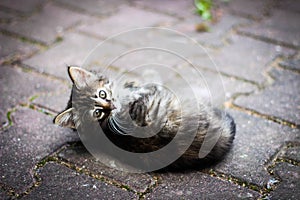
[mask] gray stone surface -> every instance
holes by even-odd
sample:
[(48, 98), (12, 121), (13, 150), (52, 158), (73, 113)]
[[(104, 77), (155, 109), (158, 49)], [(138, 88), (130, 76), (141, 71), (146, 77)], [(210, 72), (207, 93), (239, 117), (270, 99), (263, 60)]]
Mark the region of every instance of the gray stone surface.
[(146, 199), (257, 199), (261, 195), (258, 193), (250, 190), (233, 184), (228, 181), (217, 179), (205, 174), (198, 172), (194, 172), (192, 173), (188, 172), (186, 173), (179, 173), (175, 174), (171, 173), (164, 174), (161, 176), (161, 180), (159, 186), (154, 189), (152, 193), (147, 196), (146, 195)]
[(39, 170), (39, 174), (42, 180), (42, 182), (40, 186), (36, 188), (28, 195), (21, 199), (72, 199), (76, 200), (81, 199), (134, 199), (138, 198), (133, 194), (124, 190), (92, 178), (85, 175), (79, 174), (70, 169), (60, 165), (52, 163), (47, 163), (43, 168)]
[(144, 174), (128, 173), (111, 168), (102, 163), (98, 161), (86, 150), (84, 146), (81, 143), (76, 145), (68, 147), (68, 148), (61, 152), (60, 152), (58, 156), (72, 163), (81, 168), (86, 169), (94, 174), (102, 176), (119, 183), (120, 185), (124, 185), (130, 188), (135, 191), (140, 192), (145, 192), (149, 186), (153, 185), (155, 181), (149, 174)]
[[(268, 14), (270, 6), (272, 6), (273, 3), (272, 0), (264, 0), (266, 1), (254, 0), (250, 1), (244, 0), (233, 0), (225, 3), (229, 4), (228, 5), (224, 7), (234, 14), (237, 14), (246, 17), (250, 17), (254, 19), (260, 19), (266, 14)], [(221, 5), (224, 6), (224, 5), (225, 4)]]
[(5, 111), (4, 113), (1, 109), (0, 112), (0, 129), (3, 127), (8, 125), (8, 120), (6, 116)]
[[(51, 92), (59, 90), (63, 86), (61, 82), (35, 73), (22, 71), (22, 69), (10, 66), (1, 66), (0, 71), (1, 71), (0, 76), (0, 90), (1, 94), (0, 97), (2, 117), (0, 118), (6, 118), (6, 113), (11, 109), (15, 107), (20, 104), (25, 104), (29, 102), (29, 98), (41, 94), (46, 94), (51, 95)], [(46, 103), (57, 105), (57, 102), (48, 102)]]
[[(237, 93), (241, 94), (242, 93), (246, 94), (255, 91), (256, 87), (246, 82), (241, 81), (236, 79), (223, 76), (216, 72), (207, 71), (196, 67), (198, 66), (192, 67), (191, 65), (184, 63), (186, 64), (177, 65), (174, 69), (175, 73), (166, 72), (162, 72), (161, 74), (165, 80), (167, 75), (171, 76), (167, 80), (166, 85), (175, 85), (174, 90), (179, 90), (183, 92), (185, 87), (191, 87), (194, 91), (197, 98), (203, 103), (207, 103), (217, 107), (222, 107), (224, 103), (232, 98)], [(186, 80), (187, 82), (179, 81), (179, 76)], [(173, 79), (177, 79), (176, 83)]]
[(65, 30), (77, 24), (82, 20), (86, 19), (86, 16), (67, 10), (57, 6), (52, 3), (48, 3), (38, 12), (33, 15), (27, 19), (12, 23), (8, 25), (2, 25), (2, 28), (12, 32), (26, 37), (46, 44), (50, 44), (54, 42), (58, 37), (62, 37)]
[[(172, 29), (157, 27), (144, 27), (146, 28), (136, 29), (126, 32), (124, 32), (109, 39), (110, 41), (122, 43), (126, 45), (127, 49), (126, 55), (124, 55), (124, 58), (129, 60), (129, 63), (135, 64), (136, 63), (140, 64), (144, 59), (146, 64), (148, 61), (164, 64), (171, 66), (180, 62), (180, 63), (184, 61), (189, 57), (193, 56), (201, 58), (205, 57), (210, 50), (205, 48), (197, 43), (191, 38), (189, 36)], [(131, 53), (134, 57), (130, 58)]]
[(298, 1), (291, 0), (287, 0), (285, 1), (276, 1), (276, 7), (278, 7), (280, 9), (293, 12), (297, 12), (300, 13), (300, 2)]
[(92, 21), (88, 23), (81, 25), (78, 29), (81, 31), (87, 32), (96, 35), (104, 37), (108, 37), (126, 31), (133, 29), (140, 28), (144, 27), (157, 26), (161, 25), (162, 26), (175, 21), (174, 19), (166, 15), (152, 12), (132, 7), (127, 6), (123, 6), (120, 11), (116, 13), (110, 17), (101, 21)]
[(0, 63), (2, 63), (6, 60), (16, 60), (21, 59), (32, 54), (32, 53), (37, 51), (38, 49), (37, 47), (31, 44), (20, 42), (22, 41), (11, 37), (0, 34), (0, 42), (1, 40), (0, 49)]
[(250, 26), (239, 28), (239, 32), (248, 34), (265, 39), (296, 47), (299, 47), (300, 45), (299, 39), (300, 21), (299, 22), (300, 13), (292, 12), (288, 12), (285, 10), (278, 9), (273, 11), (271, 17), (264, 20), (260, 23), (255, 24), (252, 26)]
[(0, 21), (1, 25), (3, 23), (8, 23), (13, 19), (16, 17), (12, 14), (1, 10), (0, 11)]
[(194, 1), (192, 0), (180, 1), (182, 0), (174, 0), (170, 1), (166, 0), (164, 1), (156, 0), (148, 1), (138, 0), (134, 0), (135, 5), (139, 6), (140, 7), (145, 8), (163, 13), (165, 13), (176, 16), (183, 17), (189, 16), (189, 14), (194, 12), (195, 10)]
[(67, 142), (76, 141), (78, 138), (77, 133), (70, 130), (58, 127), (52, 123), (52, 118), (42, 113), (28, 109), (21, 109), (13, 113), (12, 118), (13, 116), (14, 125), (0, 134), (0, 140), (1, 144), (0, 148), (1, 156), (0, 169), (1, 179), (1, 183), (15, 189), (15, 192), (19, 193), (23, 192), (33, 184), (34, 180), (32, 173), (32, 171), (38, 162), (45, 157)]
[(281, 182), (275, 190), (271, 192), (269, 198), (272, 199), (284, 200), (285, 199), (298, 199), (300, 194), (300, 189), (299, 191), (300, 185), (300, 181), (299, 183), (300, 175), (300, 167), (298, 166), (291, 165), (287, 163), (279, 163), (275, 168), (275, 173), (280, 177), (281, 181)]
[(11, 199), (10, 198), (6, 193), (5, 191), (4, 193), (4, 191), (0, 189), (0, 199), (5, 200)]
[[(1, 0), (0, 5), (0, 92), (0, 199), (6, 199), (8, 194), (29, 199), (136, 199), (144, 197), (150, 199), (255, 199), (263, 197), (273, 199), (296, 199), (299, 195), (299, 130), (289, 123), (276, 123), (271, 119), (276, 117), (299, 125), (299, 49), (299, 1), (291, 0), (283, 1), (271, 0), (261, 1), (231, 0), (226, 2), (214, 1), (217, 5), (213, 10), (214, 19), (212, 23), (208, 22), (209, 32), (196, 32), (195, 26), (203, 22), (200, 16), (195, 14), (193, 0), (184, 1), (178, 0), (151, 1), (129, 0), (121, 1), (115, 0), (107, 1), (97, 0), (79, 1), (56, 0), (50, 1), (29, 0), (25, 3), (15, 0)], [(110, 169), (94, 160), (81, 145), (76, 132), (54, 126), (48, 112), (53, 114), (62, 110), (66, 106), (70, 92), (70, 81), (65, 67), (69, 65), (77, 65), (103, 72), (113, 78), (125, 72), (129, 80), (149, 81), (161, 79), (176, 91), (186, 92), (188, 87), (192, 87), (201, 100), (209, 99), (217, 107), (229, 107), (228, 101), (241, 94), (237, 101), (242, 108), (232, 107), (229, 111), (237, 123), (237, 132), (233, 147), (225, 159), (202, 171), (153, 173), (147, 174), (128, 174)], [(99, 45), (107, 37), (111, 37), (122, 31), (135, 28), (134, 32), (127, 32), (112, 38)], [(40, 164), (41, 160), (50, 155), (58, 158), (57, 162), (47, 161)], [(12, 126), (7, 126), (8, 118), (7, 113), (16, 107), (12, 114)], [(244, 108), (254, 109), (263, 116), (246, 111)], [(213, 59), (217, 67), (209, 60), (208, 55)], [(140, 65), (151, 64), (140, 68), (134, 68)], [(145, 28), (150, 26), (158, 26), (161, 28)], [(253, 190), (262, 190), (262, 195)], [(188, 63), (194, 64), (194, 70)], [(276, 78), (272, 83), (271, 77)], [(183, 76), (187, 82), (182, 81)]]
[(300, 153), (299, 155), (300, 150), (300, 146), (291, 146), (293, 147), (288, 147), (282, 151), (280, 153), (278, 157), (281, 158), (286, 159), (290, 159), (294, 161), (300, 162)]
[(294, 129), (269, 121), (254, 117), (237, 111), (229, 110), (235, 120), (236, 124), (236, 135), (233, 147), (226, 159), (214, 167), (215, 170), (226, 174), (231, 174), (231, 175), (249, 183), (253, 183), (260, 186), (265, 186), (269, 180), (273, 178), (266, 170), (266, 166), (271, 156), (278, 152), (283, 143), (291, 141), (299, 141), (300, 129)]
[[(295, 52), (293, 50), (270, 44), (249, 38), (244, 37), (233, 34), (229, 38), (228, 36), (229, 44), (217, 51), (210, 52), (210, 56), (217, 66), (217, 70), (232, 75), (248, 80), (257, 82), (261, 84), (265, 82), (266, 77), (264, 75), (270, 64), (273, 59), (280, 55), (284, 55), (287, 56), (292, 54)], [(191, 57), (190, 60), (195, 63), (201, 67), (212, 69), (216, 69), (212, 62), (207, 57), (205, 58)]]
[[(220, 20), (215, 22), (203, 22), (203, 21), (199, 15), (193, 15), (180, 22), (173, 25), (170, 28), (174, 29), (182, 33), (186, 34), (190, 37), (194, 38), (198, 42), (206, 46), (215, 47), (219, 47), (224, 45), (224, 39), (225, 37), (229, 32), (231, 30), (236, 26), (249, 23), (249, 21), (245, 19), (241, 18), (237, 18), (225, 12), (220, 18)], [(208, 31), (197, 31), (196, 28), (200, 23), (204, 24), (203, 23), (208, 27)]]
[[(65, 78), (69, 79), (66, 68), (67, 68), (67, 65), (88, 66), (93, 65), (101, 65), (102, 68), (97, 70), (100, 72), (105, 69), (105, 68), (115, 57), (119, 55), (123, 52), (124, 48), (122, 45), (107, 43), (101, 44), (102, 40), (97, 39), (75, 33), (66, 35), (66, 39), (65, 39), (60, 43), (56, 45), (52, 48), (42, 53), (32, 57), (24, 61), (24, 65), (25, 64), (34, 68), (41, 72), (53, 75), (61, 78)], [(96, 50), (92, 49), (96, 48)]]
[[(53, 81), (51, 87), (52, 85), (52, 90), (45, 92), (36, 94), (31, 102), (36, 105), (42, 108), (46, 108), (48, 110), (55, 112), (60, 112), (64, 110), (66, 108), (69, 97), (71, 93), (71, 86), (72, 85), (68, 86), (57, 81)], [(66, 72), (64, 73), (67, 73), (67, 69)], [(70, 83), (71, 85), (71, 80)]]
[(293, 59), (289, 60), (283, 61), (279, 63), (280, 66), (288, 69), (296, 70), (300, 70), (300, 59), (294, 59), (292, 60)]
[(16, 0), (1, 0), (0, 5), (10, 9), (15, 10), (28, 15), (40, 8), (46, 1), (47, 0), (26, 0), (26, 4), (20, 3), (20, 1)]
[(111, 0), (108, 2), (101, 0), (85, 0), (87, 1), (75, 0), (70, 1), (68, 0), (55, 0), (55, 1), (72, 9), (88, 13), (89, 14), (103, 16), (114, 13), (119, 12), (119, 7), (124, 4), (128, 4), (127, 0), (120, 1), (118, 0)]
[(275, 69), (271, 71), (271, 74), (275, 79), (273, 84), (265, 89), (247, 97), (239, 97), (235, 102), (237, 105), (255, 110), (261, 113), (266, 114), (270, 116), (274, 116), (294, 123), (300, 125), (300, 113), (299, 111), (300, 99), (299, 95), (294, 95), (299, 93), (300, 81), (300, 75), (287, 70), (277, 70)]

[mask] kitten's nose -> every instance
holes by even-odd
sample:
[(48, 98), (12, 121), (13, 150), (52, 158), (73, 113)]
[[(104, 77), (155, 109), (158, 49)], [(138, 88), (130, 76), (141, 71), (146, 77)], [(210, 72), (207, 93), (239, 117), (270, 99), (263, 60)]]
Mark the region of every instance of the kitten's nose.
[(111, 99), (106, 99), (106, 102), (110, 104), (110, 108), (111, 110), (116, 109), (115, 105), (113, 104)]
[(110, 109), (112, 110), (116, 109), (115, 105), (112, 103), (110, 105)]

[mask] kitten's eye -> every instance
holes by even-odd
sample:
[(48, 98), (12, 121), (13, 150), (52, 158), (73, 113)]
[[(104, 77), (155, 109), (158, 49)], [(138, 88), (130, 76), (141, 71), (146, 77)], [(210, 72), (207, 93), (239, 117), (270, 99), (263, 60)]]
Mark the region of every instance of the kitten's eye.
[(107, 95), (105, 91), (104, 90), (100, 90), (99, 93), (99, 97), (103, 99), (105, 99)]
[(100, 118), (101, 119), (102, 118), (104, 114), (100, 109), (96, 109), (93, 114), (94, 117), (96, 118)]

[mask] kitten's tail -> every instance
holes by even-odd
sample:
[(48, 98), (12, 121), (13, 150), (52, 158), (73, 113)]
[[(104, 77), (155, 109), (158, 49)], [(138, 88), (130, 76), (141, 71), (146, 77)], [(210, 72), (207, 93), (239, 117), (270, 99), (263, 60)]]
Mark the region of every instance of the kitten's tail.
[(210, 152), (207, 156), (206, 159), (215, 160), (219, 160), (223, 158), (230, 149), (232, 146), (236, 131), (236, 125), (232, 117), (227, 113), (223, 111), (214, 108), (213, 112), (212, 129), (216, 128), (214, 127), (219, 127), (220, 134), (217, 142)]

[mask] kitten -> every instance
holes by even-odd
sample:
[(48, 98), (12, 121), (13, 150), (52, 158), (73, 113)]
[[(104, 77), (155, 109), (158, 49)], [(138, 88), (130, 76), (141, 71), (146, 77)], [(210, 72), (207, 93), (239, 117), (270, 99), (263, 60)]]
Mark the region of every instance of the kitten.
[[(113, 94), (110, 81), (105, 77), (77, 67), (69, 67), (68, 72), (73, 84), (71, 96), (66, 109), (54, 118), (54, 123), (63, 127), (67, 127), (77, 129), (90, 121), (97, 121), (108, 138), (117, 146), (129, 152), (144, 153), (156, 151), (171, 143), (178, 135), (179, 140), (173, 149), (172, 154), (178, 154), (180, 158), (174, 162), (171, 166), (176, 168), (196, 165), (200, 163), (205, 163), (222, 159), (231, 147), (235, 134), (235, 124), (231, 116), (224, 112), (217, 109), (213, 109), (208, 106), (202, 105), (194, 102), (190, 102), (186, 99), (182, 101), (163, 87), (152, 84), (142, 85), (136, 85), (132, 82), (126, 83), (123, 87), (125, 94), (117, 99), (113, 99)], [(204, 158), (199, 159), (199, 151), (207, 135), (208, 140), (216, 140), (213, 147), (205, 149)], [(156, 160), (167, 158), (168, 155), (162, 155)], [(115, 102), (119, 102), (119, 106), (115, 107)], [(181, 108), (182, 104), (191, 106), (185, 106)], [(143, 130), (139, 132), (135, 130)]]

